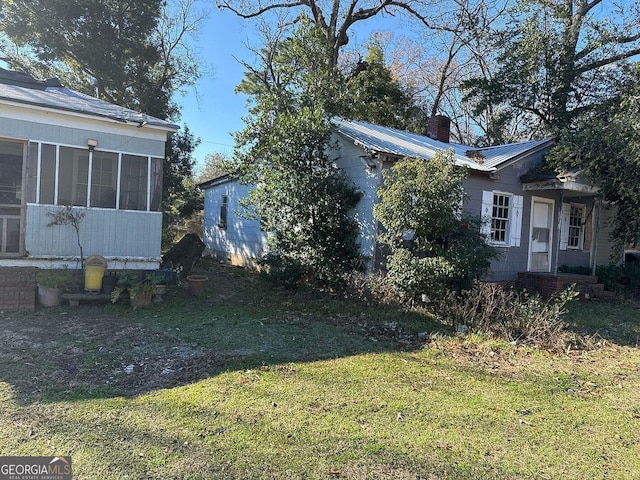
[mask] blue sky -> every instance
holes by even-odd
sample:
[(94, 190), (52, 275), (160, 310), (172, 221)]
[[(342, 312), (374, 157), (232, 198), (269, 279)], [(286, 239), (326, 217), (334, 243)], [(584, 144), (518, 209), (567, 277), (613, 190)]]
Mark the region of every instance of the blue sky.
[[(232, 132), (241, 130), (243, 126), (242, 117), (246, 115), (246, 97), (233, 92), (241, 80), (244, 70), (238, 59), (254, 64), (254, 56), (245, 45), (260, 46), (260, 38), (255, 32), (255, 23), (241, 19), (231, 12), (212, 8), (211, 14), (202, 25), (196, 46), (202, 59), (211, 71), (211, 75), (203, 77), (198, 83), (195, 90), (191, 90), (176, 100), (182, 107), (181, 125), (186, 124), (196, 137), (201, 138), (201, 143), (195, 153), (197, 167), (202, 167), (206, 154), (220, 152), (231, 155), (233, 148)], [(349, 32), (350, 40), (349, 47), (365, 43), (372, 31), (391, 28), (394, 22), (387, 17), (361, 22), (358, 29)]]
[(243, 68), (237, 59), (252, 61), (252, 56), (246, 46), (247, 41), (256, 42), (253, 25), (228, 12), (223, 12), (216, 9), (212, 11), (210, 17), (202, 24), (197, 46), (201, 58), (210, 72), (199, 81), (195, 89), (190, 89), (185, 96), (176, 99), (182, 107), (181, 124), (186, 124), (196, 137), (201, 138), (201, 143), (196, 152), (197, 164), (202, 164), (207, 153), (221, 152), (231, 154), (233, 147), (232, 132), (243, 129), (242, 117), (246, 114), (245, 97), (235, 94), (234, 90), (242, 78)]

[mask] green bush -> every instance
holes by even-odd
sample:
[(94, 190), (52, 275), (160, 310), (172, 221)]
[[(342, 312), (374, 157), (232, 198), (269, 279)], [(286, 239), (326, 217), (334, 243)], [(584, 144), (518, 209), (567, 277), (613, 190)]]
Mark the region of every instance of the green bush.
[(439, 297), (446, 293), (449, 280), (455, 275), (454, 266), (445, 258), (440, 256), (419, 258), (407, 249), (396, 249), (387, 259), (388, 276), (389, 281), (402, 295), (406, 299), (412, 298), (419, 294), (424, 293), (434, 298)]
[(640, 293), (640, 264), (630, 263), (621, 265), (597, 266), (596, 273), (600, 283), (603, 283), (607, 290), (623, 294), (636, 294)]
[(456, 166), (452, 152), (440, 153), (430, 160), (407, 158), (394, 164), (390, 170), (383, 172), (384, 183), (378, 191), (381, 201), (374, 208), (375, 217), (380, 221), (386, 231), (380, 239), (391, 252), (385, 260), (389, 281), (407, 300), (423, 293), (433, 299), (441, 297), (450, 289), (459, 290), (470, 288), (474, 280), (480, 278), (490, 266), (491, 260), (497, 256), (498, 251), (486, 243), (480, 234), (480, 219), (463, 215), (459, 208), (465, 199), (463, 182), (467, 174), (463, 168)]
[(260, 261), (261, 271), (269, 279), (282, 284), (288, 288), (296, 287), (301, 283), (304, 272), (301, 263), (290, 257), (273, 253), (267, 253)]

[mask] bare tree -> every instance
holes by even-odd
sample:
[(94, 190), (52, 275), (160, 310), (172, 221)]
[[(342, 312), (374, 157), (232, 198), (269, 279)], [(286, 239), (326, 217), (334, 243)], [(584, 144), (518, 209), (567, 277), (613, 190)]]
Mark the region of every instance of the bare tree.
[[(508, 5), (508, 0), (452, 0), (448, 5), (447, 12), (439, 17), (441, 25), (424, 34), (420, 39), (415, 39), (403, 37), (396, 40), (390, 56), (392, 60), (391, 68), (401, 82), (413, 93), (417, 102), (427, 107), (431, 115), (444, 114), (452, 119), (452, 136), (455, 141), (471, 144), (481, 140), (492, 123), (491, 119), (500, 113), (486, 108), (482, 115), (475, 115), (471, 104), (463, 100), (463, 93), (460, 88), (463, 81), (478, 76), (490, 76), (493, 68), (493, 46), (492, 33), (503, 16)], [(517, 131), (518, 127), (510, 126)]]
[(420, 21), (429, 28), (437, 29), (442, 28), (438, 20), (439, 13), (434, 16), (432, 12), (441, 2), (434, 0), (367, 0), (363, 2), (358, 0), (333, 0), (326, 2), (319, 0), (288, 0), (280, 1), (276, 0), (264, 3), (260, 0), (244, 2), (240, 0), (217, 0), (218, 7), (230, 10), (242, 18), (248, 19), (262, 16), (266, 14), (286, 10), (294, 11), (298, 10), (305, 11), (321, 31), (326, 40), (329, 53), (327, 60), (330, 71), (337, 69), (340, 49), (349, 43), (348, 31), (355, 23), (383, 14), (393, 15), (400, 14), (405, 14)]

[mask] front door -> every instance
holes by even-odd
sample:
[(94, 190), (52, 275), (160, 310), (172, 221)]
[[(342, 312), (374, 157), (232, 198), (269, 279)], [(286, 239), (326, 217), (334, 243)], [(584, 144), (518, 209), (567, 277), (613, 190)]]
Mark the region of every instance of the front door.
[(532, 197), (531, 218), (528, 270), (534, 272), (551, 272), (551, 267), (552, 241), (554, 209), (554, 201), (537, 197)]
[(23, 205), (23, 173), (24, 143), (0, 140), (0, 256), (16, 256), (20, 254), (22, 213)]

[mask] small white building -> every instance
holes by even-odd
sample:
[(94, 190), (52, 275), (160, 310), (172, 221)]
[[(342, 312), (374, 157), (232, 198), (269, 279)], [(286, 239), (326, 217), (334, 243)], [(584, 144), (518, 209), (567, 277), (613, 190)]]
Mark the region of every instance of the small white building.
[(49, 225), (55, 212), (68, 205), (73, 212), (84, 214), (79, 229), (85, 258), (91, 255), (101, 255), (107, 259), (109, 268), (156, 269), (161, 261), (161, 207), (163, 165), (166, 138), (178, 129), (176, 125), (64, 88), (57, 80), (39, 81), (26, 74), (0, 69), (0, 267), (79, 267), (79, 251), (75, 230), (69, 225)]

